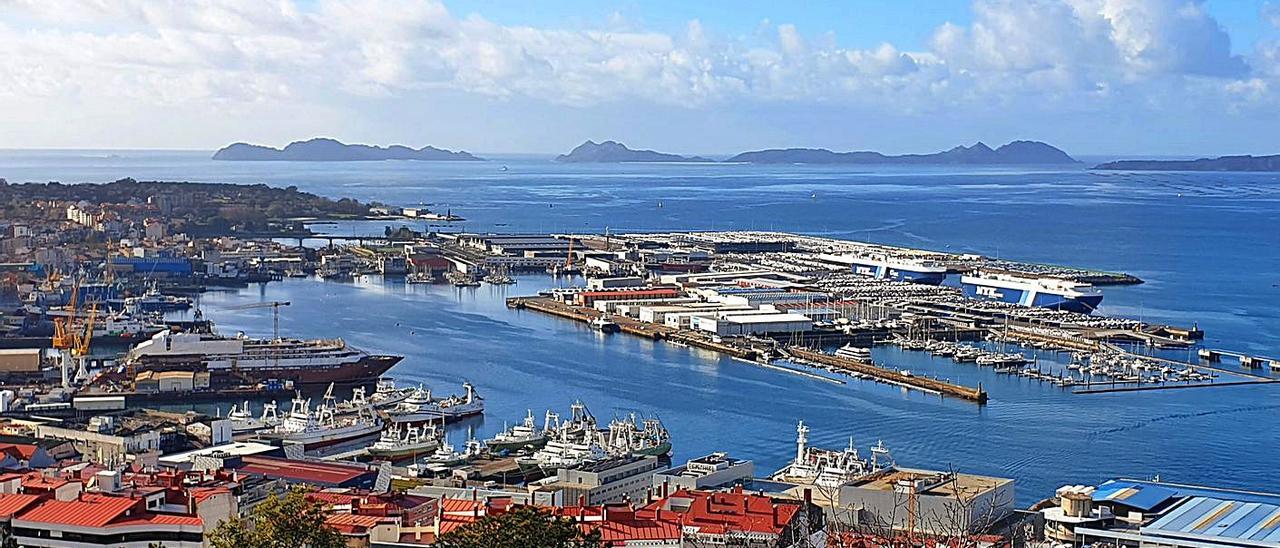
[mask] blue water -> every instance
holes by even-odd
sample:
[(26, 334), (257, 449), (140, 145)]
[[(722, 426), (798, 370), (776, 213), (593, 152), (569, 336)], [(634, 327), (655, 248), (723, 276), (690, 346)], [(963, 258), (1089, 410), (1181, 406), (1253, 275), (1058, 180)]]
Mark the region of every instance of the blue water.
[[(1184, 325), (1196, 322), (1208, 333), (1206, 345), (1280, 356), (1280, 230), (1280, 174), (1103, 173), (1074, 170), (664, 165), (567, 166), (529, 158), (480, 163), (218, 163), (197, 152), (0, 152), (0, 176), (11, 180), (105, 181), (117, 178), (263, 183), (404, 206), (428, 203), (468, 218), (458, 228), (474, 231), (613, 231), (673, 229), (772, 229), (1128, 272), (1148, 281), (1140, 286), (1108, 289), (1100, 312)], [(882, 438), (901, 463), (1014, 477), (1023, 503), (1048, 495), (1060, 484), (1090, 482), (1121, 475), (1257, 489), (1276, 489), (1266, 479), (1280, 453), (1280, 438), (1273, 424), (1280, 413), (1278, 387), (1261, 386), (1085, 396), (966, 365), (886, 348), (876, 350), (877, 360), (970, 384), (983, 383), (993, 399), (985, 408), (860, 381), (839, 385), (774, 371), (704, 353), (625, 336), (603, 336), (572, 323), (503, 307), (502, 297), (535, 292), (552, 281), (535, 275), (512, 287), (467, 289), (413, 286), (374, 277), (351, 285), (294, 280), (204, 298), (205, 311), (225, 329), (269, 333), (270, 311), (226, 311), (221, 308), (262, 298), (294, 302), (282, 312), (282, 330), (305, 336), (342, 336), (359, 346), (408, 356), (392, 373), (449, 392), (466, 377), (488, 398), (486, 420), (468, 425), (484, 436), (521, 417), (526, 409), (561, 408), (580, 397), (601, 417), (633, 410), (660, 415), (674, 434), (677, 460), (718, 449), (755, 460), (763, 473), (781, 465), (791, 453), (796, 419), (806, 420), (817, 443), (842, 447), (852, 435), (862, 448)], [(368, 231), (368, 226), (338, 225), (335, 233)]]

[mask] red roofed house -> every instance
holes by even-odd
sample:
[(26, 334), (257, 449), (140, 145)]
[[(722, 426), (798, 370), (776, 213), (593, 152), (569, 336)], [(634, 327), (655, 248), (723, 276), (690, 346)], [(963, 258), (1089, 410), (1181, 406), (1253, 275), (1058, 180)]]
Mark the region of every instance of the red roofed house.
[(811, 503), (743, 492), (740, 486), (729, 492), (718, 492), (681, 490), (664, 499), (654, 502), (635, 512), (639, 518), (674, 524), (682, 528), (685, 538), (697, 545), (704, 544), (758, 547), (825, 546), (824, 518), (821, 509)]
[(637, 516), (636, 511), (628, 505), (614, 504), (616, 505), (564, 507), (552, 509), (557, 515), (575, 520), (584, 532), (599, 531), (603, 547), (671, 547), (676, 548), (684, 546), (681, 527), (675, 523)]
[(33, 444), (7, 443), (0, 443), (0, 469), (36, 469), (49, 467), (55, 465), (56, 461), (40, 446)]
[(72, 501), (44, 500), (15, 514), (10, 522), (12, 535), (20, 546), (71, 547), (89, 545), (136, 548), (144, 548), (153, 543), (161, 544), (169, 548), (200, 548), (204, 541), (204, 521), (196, 515), (155, 513), (147, 510), (143, 499), (95, 494), (89, 493)]

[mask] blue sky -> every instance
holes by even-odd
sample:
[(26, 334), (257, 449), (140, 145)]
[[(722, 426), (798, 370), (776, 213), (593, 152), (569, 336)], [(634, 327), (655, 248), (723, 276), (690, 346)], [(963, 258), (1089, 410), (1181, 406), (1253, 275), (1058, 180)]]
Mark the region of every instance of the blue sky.
[(0, 0), (0, 110), (0, 147), (215, 148), (233, 140), (275, 145), (319, 135), (357, 142), (427, 145), (484, 152), (561, 152), (586, 139), (616, 139), (637, 147), (701, 154), (725, 154), (753, 148), (798, 146), (924, 153), (980, 140), (996, 145), (1013, 139), (1042, 139), (1078, 155), (1184, 155), (1280, 152), (1280, 14), (1280, 4), (1259, 0), (942, 0), (767, 2), (590, 1), (406, 0), (206, 0), (198, 2), (139, 0)]

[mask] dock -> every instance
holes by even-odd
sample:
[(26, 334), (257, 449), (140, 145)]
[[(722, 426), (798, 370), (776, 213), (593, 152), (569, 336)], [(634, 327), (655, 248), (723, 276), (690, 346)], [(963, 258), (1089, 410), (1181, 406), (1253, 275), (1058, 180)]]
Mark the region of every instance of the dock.
[(1253, 385), (1280, 383), (1280, 380), (1270, 379), (1252, 379), (1248, 380), (1189, 384), (1169, 384), (1151, 385), (1121, 386), (1101, 388), (1092, 388), (1072, 391), (1073, 394), (1095, 394), (1125, 392), (1132, 392), (1166, 390), (1173, 390)]
[(898, 385), (984, 404), (988, 401), (988, 395), (980, 386), (976, 388), (963, 386), (932, 378), (913, 375), (890, 369), (879, 367), (872, 364), (833, 355), (809, 349), (792, 347), (787, 350), (794, 358), (806, 361), (847, 370)]
[[(716, 341), (707, 336), (662, 325), (653, 324), (622, 316), (610, 316), (610, 320), (617, 324), (622, 332), (655, 340), (666, 340), (717, 352), (748, 361), (756, 361), (761, 356), (756, 349), (741, 347)], [(513, 297), (506, 300), (507, 306), (514, 309), (528, 309), (586, 323), (605, 314), (593, 309), (568, 305), (547, 297)]]

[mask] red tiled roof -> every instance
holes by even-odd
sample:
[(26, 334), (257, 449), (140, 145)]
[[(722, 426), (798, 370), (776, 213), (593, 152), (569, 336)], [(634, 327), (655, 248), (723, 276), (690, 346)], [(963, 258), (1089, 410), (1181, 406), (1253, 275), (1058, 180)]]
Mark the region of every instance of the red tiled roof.
[(199, 516), (189, 515), (159, 514), (147, 513), (139, 516), (115, 521), (109, 524), (108, 527), (113, 527), (133, 525), (177, 525), (200, 526), (204, 523)]
[[(680, 490), (666, 499), (654, 502), (644, 508), (644, 515), (658, 520), (698, 528), (701, 533), (720, 534), (731, 532), (750, 532), (772, 534), (780, 534), (801, 510), (801, 503), (794, 501), (776, 500), (766, 496), (739, 492), (709, 492)], [(671, 500), (680, 498), (692, 500), (687, 510), (673, 509), (670, 505)]]
[(27, 444), (18, 444), (6, 443), (0, 445), (0, 452), (12, 455), (19, 460), (30, 460), (35, 454), (38, 449), (38, 446)]
[(17, 516), (20, 520), (55, 524), (90, 527), (102, 527), (115, 520), (124, 516), (126, 512), (138, 505), (138, 501), (129, 498), (87, 495), (78, 500), (72, 501), (49, 500)]
[(277, 478), (290, 479), (309, 483), (337, 485), (353, 481), (372, 472), (360, 466), (326, 463), (261, 456), (243, 456), (242, 460), (243, 464), (238, 470), (245, 473)]
[(29, 473), (23, 479), (21, 484), (24, 489), (40, 489), (49, 490), (56, 489), (70, 483), (70, 481), (60, 478), (49, 477), (39, 473)]
[(379, 524), (382, 520), (382, 517), (345, 513), (336, 513), (327, 515), (325, 520), (326, 524), (331, 526), (345, 533), (363, 533)]
[(38, 500), (42, 500), (42, 496), (27, 494), (0, 494), (0, 518), (9, 518), (25, 509)]

